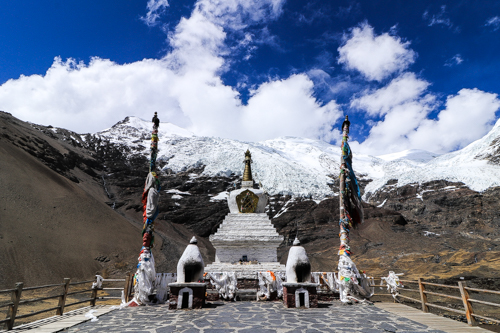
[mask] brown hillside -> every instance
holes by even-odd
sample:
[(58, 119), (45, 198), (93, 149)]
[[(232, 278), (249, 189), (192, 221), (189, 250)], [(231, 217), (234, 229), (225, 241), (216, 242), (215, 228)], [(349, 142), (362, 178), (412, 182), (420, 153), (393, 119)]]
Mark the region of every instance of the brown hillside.
[(59, 282), (66, 276), (76, 280), (89, 279), (98, 271), (104, 274), (112, 273), (118, 269), (133, 269), (141, 244), (140, 231), (126, 219), (88, 193), (105, 198), (102, 188), (86, 174), (77, 168), (72, 171), (78, 182), (72, 181), (52, 170), (22, 148), (23, 143), (49, 143), (64, 154), (66, 147), (32, 129), (25, 123), (19, 121), (2, 112), (0, 121), (0, 288), (10, 288), (17, 281), (22, 281), (28, 286)]

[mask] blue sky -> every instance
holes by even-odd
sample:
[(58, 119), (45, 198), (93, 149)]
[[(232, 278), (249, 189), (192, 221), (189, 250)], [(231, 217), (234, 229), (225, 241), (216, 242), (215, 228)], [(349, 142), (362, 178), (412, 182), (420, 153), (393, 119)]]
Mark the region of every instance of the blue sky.
[(301, 136), (321, 139), (336, 144), (339, 138), (338, 129), (345, 113), (351, 118), (353, 147), (358, 151), (375, 155), (409, 149), (423, 149), (440, 153), (456, 150), (485, 135), (499, 118), (500, 67), (500, 1), (372, 1), (210, 0), (186, 1), (175, 0), (57, 1), (21, 1), (2, 2), (0, 9), (0, 109), (24, 120), (71, 129), (80, 132), (95, 132), (110, 126), (130, 114), (147, 119), (157, 110), (162, 120), (171, 122), (200, 134), (255, 141), (284, 136)]

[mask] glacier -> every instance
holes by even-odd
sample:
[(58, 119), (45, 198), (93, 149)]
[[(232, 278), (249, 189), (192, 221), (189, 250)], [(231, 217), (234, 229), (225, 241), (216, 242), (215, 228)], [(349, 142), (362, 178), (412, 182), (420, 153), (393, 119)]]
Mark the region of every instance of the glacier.
[[(320, 140), (295, 137), (284, 137), (258, 142), (248, 142), (216, 137), (199, 136), (191, 132), (168, 122), (161, 122), (159, 129), (158, 161), (168, 162), (165, 167), (175, 172), (186, 171), (191, 168), (205, 166), (201, 176), (221, 176), (242, 175), (244, 154), (248, 148), (252, 154), (252, 168), (254, 179), (271, 195), (279, 194), (308, 197), (318, 200), (337, 195), (332, 186), (339, 173), (340, 148)], [(364, 180), (372, 180), (366, 185), (364, 199), (381, 189), (390, 179), (398, 179), (397, 187), (412, 183), (422, 183), (434, 180), (445, 180), (453, 182), (462, 182), (472, 190), (483, 191), (490, 187), (500, 185), (500, 166), (490, 161), (485, 157), (496, 154), (500, 133), (500, 119), (488, 134), (482, 138), (457, 151), (441, 155), (422, 150), (413, 149), (391, 154), (376, 156), (357, 154), (353, 151), (353, 166), (358, 178)], [(126, 146), (136, 153), (149, 156), (149, 133), (152, 123), (136, 117), (128, 117), (112, 127), (94, 134), (115, 144)]]

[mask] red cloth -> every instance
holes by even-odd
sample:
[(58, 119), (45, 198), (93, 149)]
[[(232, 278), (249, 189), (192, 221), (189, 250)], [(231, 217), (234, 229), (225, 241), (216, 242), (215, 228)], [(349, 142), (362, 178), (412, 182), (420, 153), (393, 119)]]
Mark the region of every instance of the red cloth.
[(143, 236), (143, 246), (146, 247), (150, 247), (151, 242), (151, 238), (152, 238), (150, 233), (145, 233)]

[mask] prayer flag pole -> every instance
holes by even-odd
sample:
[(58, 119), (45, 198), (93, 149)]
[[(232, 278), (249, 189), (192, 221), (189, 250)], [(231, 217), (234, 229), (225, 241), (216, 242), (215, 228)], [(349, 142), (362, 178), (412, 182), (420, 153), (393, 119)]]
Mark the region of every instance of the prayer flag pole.
[(156, 162), (158, 150), (158, 130), (160, 122), (156, 112), (152, 120), (153, 124), (153, 128), (151, 138), (151, 151), (149, 171), (142, 196), (143, 212), (143, 228), (142, 232), (143, 240), (143, 245), (138, 260), (137, 270), (134, 276), (134, 298), (130, 305), (133, 306), (149, 303), (149, 295), (153, 294), (156, 276), (154, 258), (151, 250), (154, 244), (154, 221), (159, 213), (158, 200), (159, 202), (159, 192), (161, 188), (156, 169)]
[(369, 297), (374, 293), (370, 293), (368, 286), (368, 280), (365, 275), (361, 276), (351, 258), (351, 250), (349, 244), (349, 235), (350, 229), (363, 222), (363, 209), (361, 200), (361, 196), (357, 180), (352, 167), (352, 153), (348, 144), (350, 122), (347, 115), (342, 125), (342, 139), (341, 150), (340, 173), (339, 202), (340, 218), (339, 222), (340, 228), (340, 239), (338, 271), (339, 273), (339, 288), (340, 300), (344, 303), (350, 302), (352, 299), (356, 300), (353, 295), (358, 294), (364, 297)]

